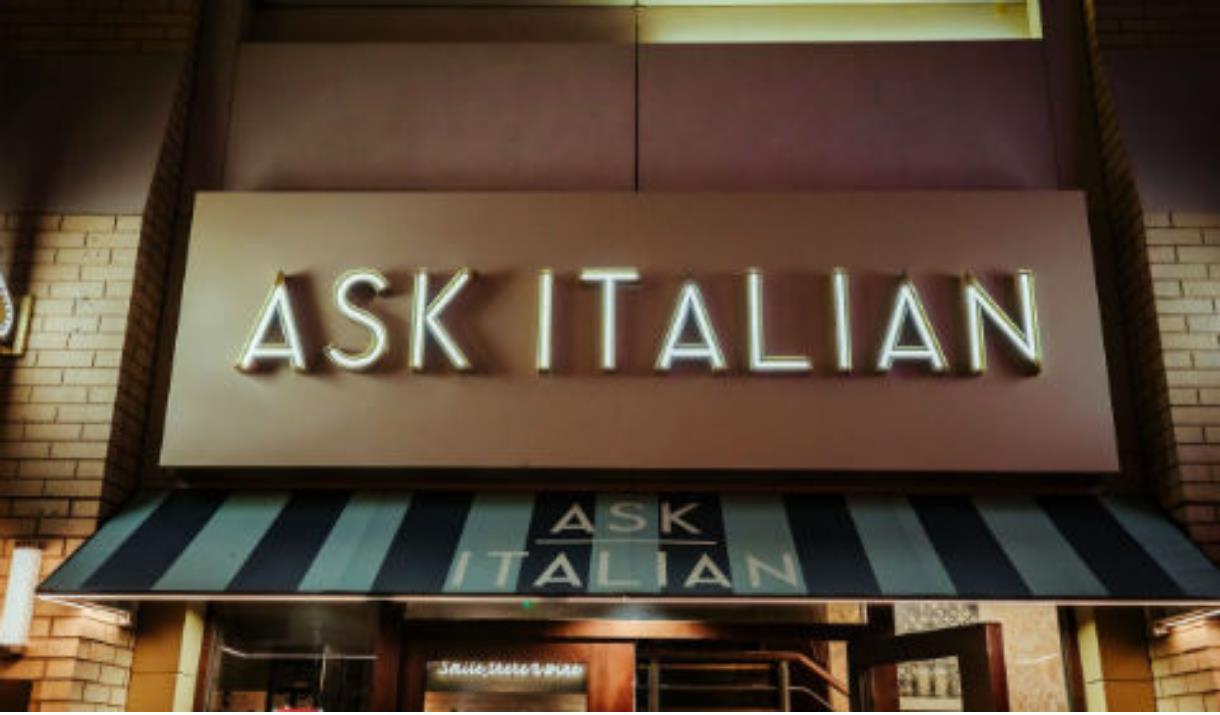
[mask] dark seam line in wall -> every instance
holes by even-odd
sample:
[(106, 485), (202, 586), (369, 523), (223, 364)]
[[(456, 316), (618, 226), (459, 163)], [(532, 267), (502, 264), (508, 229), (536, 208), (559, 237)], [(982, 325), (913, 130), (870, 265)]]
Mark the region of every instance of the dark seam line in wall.
[(633, 164), (634, 169), (633, 188), (635, 192), (640, 192), (640, 46), (639, 23), (639, 9), (638, 4), (633, 10), (633, 26), (634, 36), (633, 40), (634, 60), (634, 75), (633, 82), (634, 104), (634, 140), (633, 147), (634, 151)]
[[(213, 177), (218, 184), (210, 190), (228, 190), (228, 165), (232, 149), (233, 120), (235, 112), (237, 82), (244, 45), (247, 41), (250, 22), (247, 14), (249, 7), (243, 7), (241, 25), (235, 44), (232, 48), (231, 63), (227, 71), (226, 86), (223, 111), (223, 125), (221, 141), (223, 145), (222, 154), (216, 168), (216, 173)], [(193, 215), (193, 201), (191, 205)]]
[[(1054, 84), (1055, 77), (1051, 70), (1050, 39), (1047, 24), (1051, 14), (1046, 6), (1050, 3), (1039, 0), (1039, 28), (1040, 33), (1039, 44), (1046, 102), (1047, 119), (1052, 139), (1051, 144), (1056, 170), (1056, 187), (1062, 190), (1072, 188), (1065, 182), (1059, 122), (1057, 120)], [(1066, 29), (1055, 26), (1055, 38), (1059, 39), (1059, 33)], [(1088, 0), (1080, 0), (1083, 10), (1083, 3)]]

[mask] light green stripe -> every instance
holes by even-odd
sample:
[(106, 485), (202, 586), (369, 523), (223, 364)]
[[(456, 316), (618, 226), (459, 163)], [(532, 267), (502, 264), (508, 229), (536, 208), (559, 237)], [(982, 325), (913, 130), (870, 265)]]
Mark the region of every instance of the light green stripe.
[(78, 593), (86, 581), (109, 559), (164, 501), (169, 492), (138, 493), (127, 507), (109, 519), (102, 528), (80, 547), (65, 564), (58, 569), (41, 585), (40, 590), (53, 592)]
[(807, 592), (782, 500), (779, 496), (766, 496), (722, 495), (721, 500), (725, 535), (735, 593), (780, 595), (803, 594)]
[(153, 591), (224, 591), (289, 500), (290, 492), (257, 493), (237, 492), (229, 496), (153, 587)]
[(1034, 595), (1043, 596), (1105, 596), (1109, 593), (1055, 526), (1048, 515), (1029, 497), (1004, 497), (990, 498), (978, 497), (973, 499), (980, 514), (1010, 560)]
[(595, 535), (589, 567), (588, 581), (590, 593), (656, 593), (660, 591), (657, 575), (658, 502), (656, 495), (598, 494), (595, 508)]
[(849, 497), (848, 505), (872, 568), (883, 593), (887, 595), (954, 595), (956, 590), (912, 507), (904, 497)]
[(534, 504), (534, 495), (518, 493), (480, 493), (475, 496), (469, 513), (444, 586), (444, 592), (471, 593), (515, 592), (522, 563)]
[(367, 593), (371, 588), (410, 504), (410, 493), (390, 493), (362, 492), (353, 494), (297, 589), (302, 592), (342, 592)]
[(1220, 571), (1165, 516), (1149, 505), (1112, 497), (1103, 497), (1102, 502), (1115, 517), (1126, 531), (1130, 533), (1183, 590), (1189, 596), (1213, 598), (1220, 597)]

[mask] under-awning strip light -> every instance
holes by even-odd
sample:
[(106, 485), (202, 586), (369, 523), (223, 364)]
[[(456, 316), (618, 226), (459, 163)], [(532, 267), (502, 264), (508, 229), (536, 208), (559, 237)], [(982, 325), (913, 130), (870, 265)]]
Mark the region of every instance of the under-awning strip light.
[(1196, 609), (1195, 610), (1160, 619), (1154, 622), (1153, 630), (1156, 635), (1165, 635), (1174, 630), (1191, 625), (1195, 625), (1220, 616), (1220, 608)]

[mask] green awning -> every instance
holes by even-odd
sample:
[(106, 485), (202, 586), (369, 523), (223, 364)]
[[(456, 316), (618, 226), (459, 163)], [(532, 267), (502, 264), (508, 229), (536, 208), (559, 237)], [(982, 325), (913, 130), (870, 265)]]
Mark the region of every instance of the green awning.
[(416, 597), (502, 595), (677, 598), (760, 597), (831, 599), (1012, 599), (1200, 603), (1220, 598), (1220, 572), (1161, 511), (1144, 504), (1113, 497), (1073, 496), (1021, 497), (667, 493), (644, 494), (177, 490), (141, 494), (114, 516), (41, 586), (42, 594), (100, 599), (224, 595)]

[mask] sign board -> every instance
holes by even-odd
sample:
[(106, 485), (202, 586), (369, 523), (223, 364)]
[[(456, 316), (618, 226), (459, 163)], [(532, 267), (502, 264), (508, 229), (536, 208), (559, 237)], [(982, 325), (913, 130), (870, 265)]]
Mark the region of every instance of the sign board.
[(1082, 196), (1073, 192), (905, 192), (901, 193), (575, 194), (341, 194), (241, 193), (199, 195), (190, 245), (162, 455), (167, 466), (478, 467), (1104, 472), (1118, 469), (1092, 260)]

